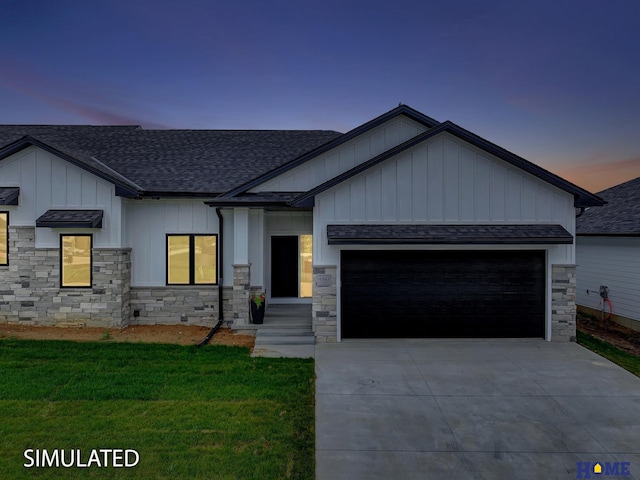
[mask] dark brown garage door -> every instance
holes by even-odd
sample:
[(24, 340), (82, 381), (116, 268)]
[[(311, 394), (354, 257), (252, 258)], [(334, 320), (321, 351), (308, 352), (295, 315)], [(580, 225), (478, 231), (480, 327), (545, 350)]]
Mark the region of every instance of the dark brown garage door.
[(545, 256), (543, 251), (341, 251), (341, 332), (343, 338), (428, 337), (544, 337), (545, 273)]

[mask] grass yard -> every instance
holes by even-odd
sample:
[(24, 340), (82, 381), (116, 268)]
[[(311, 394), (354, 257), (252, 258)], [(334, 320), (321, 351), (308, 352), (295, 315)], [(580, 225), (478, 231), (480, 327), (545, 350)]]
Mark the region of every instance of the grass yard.
[[(5, 479), (53, 478), (60, 479), (88, 478), (187, 479), (314, 479), (314, 369), (313, 360), (250, 358), (245, 347), (206, 346), (200, 349), (174, 345), (15, 340), (0, 340), (0, 478)], [(98, 468), (95, 463), (90, 468), (25, 468), (25, 449), (80, 449), (88, 455), (92, 449), (135, 449), (141, 458), (134, 468)]]
[(577, 330), (577, 342), (581, 345), (624, 368), (640, 378), (640, 357), (624, 351), (602, 340), (598, 339), (593, 336)]

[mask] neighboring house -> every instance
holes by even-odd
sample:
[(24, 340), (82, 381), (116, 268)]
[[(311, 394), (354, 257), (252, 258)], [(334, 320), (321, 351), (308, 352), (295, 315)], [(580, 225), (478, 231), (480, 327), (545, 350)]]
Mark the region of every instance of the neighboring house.
[(338, 341), (343, 338), (374, 337), (540, 337), (549, 340), (572, 340), (575, 335), (575, 208), (602, 206), (598, 197), (448, 121), (442, 123), (402, 105), (344, 134), (330, 131), (216, 131), (146, 130), (136, 127), (44, 126), (0, 126), (0, 237), (0, 292), (0, 321), (48, 324), (121, 326), (140, 323), (187, 323), (211, 325), (220, 317), (240, 329), (249, 322), (249, 296), (251, 291), (266, 291), (267, 303), (310, 303), (316, 341)]
[(577, 267), (577, 302), (580, 306), (592, 309), (591, 313), (601, 314), (603, 303), (600, 294), (600, 286), (608, 287), (609, 303), (605, 302), (604, 306), (607, 316), (613, 308), (613, 319), (640, 332), (640, 177), (602, 191), (598, 194), (608, 203), (604, 207), (586, 210), (577, 220), (577, 238), (576, 245)]

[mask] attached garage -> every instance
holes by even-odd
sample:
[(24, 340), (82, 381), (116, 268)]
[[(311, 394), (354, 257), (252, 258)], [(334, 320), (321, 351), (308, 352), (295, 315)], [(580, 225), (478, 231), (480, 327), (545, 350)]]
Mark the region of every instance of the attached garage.
[(261, 194), (271, 188), (283, 193), (306, 190), (288, 202), (289, 207), (313, 209), (313, 329), (317, 342), (334, 342), (351, 338), (420, 337), (530, 337), (556, 341), (575, 341), (575, 218), (582, 208), (602, 206), (602, 199), (450, 122), (437, 123), (400, 105), (394, 114), (384, 115), (344, 135), (330, 146), (320, 148), (307, 159), (295, 162), (252, 192)]
[(490, 250), (454, 251), (342, 250), (341, 255), (341, 338), (427, 337), (544, 337), (545, 301), (545, 252), (541, 250), (494, 251)]

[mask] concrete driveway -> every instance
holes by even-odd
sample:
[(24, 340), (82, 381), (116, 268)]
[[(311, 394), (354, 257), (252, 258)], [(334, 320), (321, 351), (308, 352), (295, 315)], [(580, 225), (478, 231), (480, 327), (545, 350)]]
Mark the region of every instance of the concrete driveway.
[[(346, 341), (341, 344), (316, 344), (316, 480), (359, 479), (510, 479), (640, 478), (640, 379), (599, 356), (573, 343), (550, 343), (540, 340), (383, 340), (379, 341)], [(577, 462), (602, 463), (602, 476), (580, 472)], [(618, 468), (620, 474), (627, 466), (631, 476), (605, 476), (606, 468)]]

